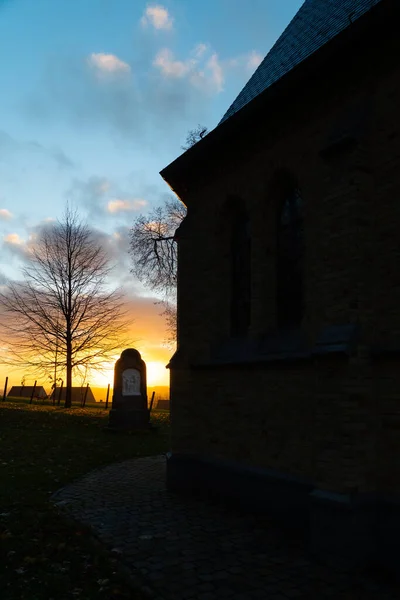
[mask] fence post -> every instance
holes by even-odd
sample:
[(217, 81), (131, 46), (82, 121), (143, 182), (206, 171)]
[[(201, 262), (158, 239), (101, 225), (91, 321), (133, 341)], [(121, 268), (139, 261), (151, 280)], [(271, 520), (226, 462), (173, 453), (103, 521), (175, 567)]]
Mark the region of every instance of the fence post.
[(110, 388), (110, 384), (109, 382), (107, 389), (106, 401), (105, 406), (106, 411), (108, 408), (109, 396)]
[(152, 394), (150, 405), (149, 412), (151, 413), (153, 406), (154, 399), (155, 395), (155, 391), (153, 391)]
[(89, 387), (89, 382), (86, 387), (85, 393), (83, 401), (83, 407), (85, 407), (87, 395)]
[(5, 400), (7, 392), (8, 381), (8, 377), (7, 375), (5, 382), (3, 397), (3, 403)]
[(62, 398), (63, 384), (64, 383), (62, 379), (61, 382), (61, 383), (59, 395), (57, 404), (59, 407), (61, 399)]
[(38, 380), (35, 380), (31, 395), (30, 400), (30, 402), (28, 403), (32, 404), (32, 402), (34, 395), (36, 387), (37, 381)]

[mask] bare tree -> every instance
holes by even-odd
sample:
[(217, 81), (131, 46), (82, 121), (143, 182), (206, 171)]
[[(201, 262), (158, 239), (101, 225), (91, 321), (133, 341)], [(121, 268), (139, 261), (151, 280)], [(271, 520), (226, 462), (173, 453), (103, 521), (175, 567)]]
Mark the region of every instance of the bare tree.
[(108, 291), (107, 278), (111, 269), (107, 256), (86, 224), (80, 220), (78, 214), (67, 207), (62, 219), (41, 232), (32, 246), (27, 266), (22, 270), (23, 278), (22, 282), (11, 282), (0, 296), (0, 304), (4, 312), (9, 364), (23, 364), (31, 369), (44, 375), (54, 370), (54, 364), (66, 372), (66, 394), (65, 407), (71, 407), (71, 390), (73, 373), (85, 372), (87, 368), (100, 371), (123, 345), (122, 334), (127, 329), (124, 320), (123, 297), (118, 290)]
[(165, 318), (167, 329), (167, 335), (165, 341), (166, 346), (170, 348), (174, 348), (176, 344), (177, 330), (177, 314), (176, 305), (170, 301), (164, 301), (162, 302), (164, 309), (162, 313), (161, 313)]
[(205, 136), (208, 132), (208, 128), (199, 124), (197, 127), (189, 131), (186, 138), (185, 145), (181, 146), (182, 149), (186, 151), (193, 146)]
[(167, 343), (171, 346), (176, 337), (176, 316), (175, 301), (177, 270), (177, 250), (175, 234), (186, 214), (186, 208), (179, 200), (171, 198), (162, 206), (154, 209), (146, 216), (140, 215), (136, 220), (130, 232), (130, 254), (132, 261), (132, 273), (142, 282), (151, 289), (163, 296), (161, 303), (164, 308), (162, 315), (166, 317), (168, 336)]
[[(132, 261), (132, 273), (143, 283), (151, 289), (165, 296), (161, 302), (164, 308), (162, 314), (166, 319), (168, 336), (167, 343), (171, 346), (176, 338), (176, 316), (175, 299), (177, 272), (177, 250), (175, 233), (186, 215), (186, 208), (177, 198), (171, 198), (166, 201), (164, 205), (154, 209), (146, 216), (140, 215), (135, 221), (130, 233), (130, 254)], [(208, 132), (207, 128), (199, 124), (197, 127), (188, 132), (183, 150), (187, 150), (201, 140)]]
[(140, 215), (136, 220), (130, 232), (130, 253), (132, 261), (132, 273), (141, 281), (151, 289), (162, 293), (168, 297), (176, 289), (177, 263), (177, 250), (175, 240), (175, 233), (186, 214), (186, 207), (176, 199), (170, 199), (163, 206), (155, 208), (146, 216)]
[[(177, 251), (175, 241), (175, 233), (182, 221), (186, 215), (186, 208), (177, 198), (169, 198), (162, 207), (155, 208), (146, 216), (140, 215), (136, 220), (130, 232), (130, 253), (133, 265), (132, 272), (136, 277), (151, 289), (163, 293), (168, 299), (171, 294), (173, 295), (176, 287)], [(187, 150), (203, 138), (208, 133), (207, 126), (199, 125), (187, 133), (186, 142), (182, 149)], [(169, 306), (166, 313), (167, 317), (171, 315)]]

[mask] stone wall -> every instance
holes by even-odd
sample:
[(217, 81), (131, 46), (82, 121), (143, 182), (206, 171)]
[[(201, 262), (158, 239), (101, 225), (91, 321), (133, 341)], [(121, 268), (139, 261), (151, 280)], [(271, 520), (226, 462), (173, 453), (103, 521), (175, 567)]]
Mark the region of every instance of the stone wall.
[[(267, 125), (256, 122), (257, 136), (253, 146), (238, 149), (236, 161), (224, 161), (189, 190), (185, 202), (189, 208), (188, 219), (179, 242), (178, 328), (179, 358), (171, 370), (172, 451), (216, 456), (251, 465), (264, 466), (308, 478), (319, 488), (344, 492), (400, 491), (400, 480), (397, 467), (400, 460), (400, 391), (397, 359), (372, 360), (371, 349), (376, 345), (395, 344), (400, 335), (400, 140), (398, 120), (400, 101), (400, 72), (384, 63), (369, 68), (356, 60), (344, 73), (339, 70), (293, 93), (293, 107), (270, 136)], [(266, 364), (255, 366), (194, 366), (211, 363), (212, 345), (229, 336), (230, 272), (227, 207), (231, 196), (240, 198), (250, 213), (252, 234), (252, 314), (250, 336), (254, 340), (276, 326), (275, 273), (276, 214), (279, 191), (275, 175), (284, 170), (297, 180), (305, 205), (305, 313), (302, 325), (311, 349), (325, 324), (357, 323), (361, 329), (358, 348), (351, 357), (314, 358), (299, 364)]]

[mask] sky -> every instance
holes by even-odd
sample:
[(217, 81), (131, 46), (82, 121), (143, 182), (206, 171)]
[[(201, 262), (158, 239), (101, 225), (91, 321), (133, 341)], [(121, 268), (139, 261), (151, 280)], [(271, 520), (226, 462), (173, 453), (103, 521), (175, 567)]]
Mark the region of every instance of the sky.
[[(124, 286), (132, 320), (132, 345), (138, 348), (149, 365), (149, 380), (152, 385), (168, 385), (169, 374), (165, 367), (172, 351), (164, 345), (165, 327), (154, 293), (144, 288), (130, 273), (129, 230), (136, 217), (163, 203), (172, 194), (158, 172), (180, 155), (188, 131), (200, 124), (213, 129), (301, 5), (303, 0), (176, 0), (151, 3), (140, 0), (0, 0), (0, 285), (7, 279), (17, 279), (26, 256), (25, 249), (35, 231), (46, 221), (60, 218), (68, 201), (99, 235), (115, 266), (112, 284)], [(96, 379), (95, 385), (106, 384), (113, 377), (111, 373)], [(0, 383), (7, 371), (0, 364)]]

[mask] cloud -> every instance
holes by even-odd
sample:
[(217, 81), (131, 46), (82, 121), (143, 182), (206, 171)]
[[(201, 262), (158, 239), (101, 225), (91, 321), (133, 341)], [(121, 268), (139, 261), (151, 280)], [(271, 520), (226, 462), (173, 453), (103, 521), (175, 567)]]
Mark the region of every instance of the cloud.
[(94, 69), (98, 75), (105, 75), (126, 74), (130, 73), (131, 69), (130, 65), (120, 59), (116, 56), (112, 54), (98, 53), (93, 53), (88, 57), (87, 61), (90, 67)]
[(72, 182), (65, 195), (65, 201), (79, 208), (81, 213), (89, 217), (89, 222), (103, 227), (110, 223), (110, 214), (118, 215), (119, 212), (125, 212), (147, 210), (147, 207), (162, 204), (167, 200), (171, 200), (171, 194), (166, 191), (163, 181), (138, 168), (132, 170), (124, 176), (120, 176), (118, 180), (104, 176), (94, 175), (87, 178), (75, 178)]
[(158, 30), (171, 30), (173, 26), (173, 19), (166, 8), (160, 5), (147, 5), (145, 12), (141, 19), (141, 25), (146, 28), (150, 23), (153, 27)]
[[(48, 126), (51, 119), (57, 122), (66, 121), (69, 126), (88, 131), (100, 129), (107, 134), (151, 152), (171, 151), (171, 140), (176, 141), (176, 151), (180, 150), (179, 144), (193, 124), (201, 122), (211, 126), (209, 122), (213, 117), (213, 100), (227, 87), (234, 93), (239, 90), (260, 58), (255, 50), (238, 57), (224, 58), (208, 44), (204, 42), (195, 44), (187, 55), (176, 55), (171, 47), (156, 48), (152, 42), (143, 39), (132, 67), (136, 76), (116, 76), (112, 69), (117, 63), (113, 60), (105, 61), (98, 56), (115, 56), (92, 54), (92, 62), (71, 57), (52, 59), (43, 75), (41, 83), (27, 100), (25, 105), (29, 118), (35, 118)], [(112, 86), (103, 84), (112, 77)], [(116, 73), (130, 74), (123, 70)]]
[(142, 64), (139, 59), (135, 65), (135, 77), (113, 77), (112, 85), (104, 85), (104, 77), (90, 76), (87, 62), (68, 57), (62, 62), (58, 61), (50, 65), (40, 85), (24, 104), (27, 117), (43, 123), (48, 127), (51, 119), (58, 123), (64, 121), (71, 127), (87, 131), (100, 129), (108, 135), (113, 135), (131, 144), (137, 144), (153, 153), (169, 146), (172, 133), (177, 144), (192, 122), (204, 121), (209, 107), (194, 86), (188, 85), (186, 79), (177, 80), (164, 77), (158, 70), (149, 68), (153, 57)]
[(5, 130), (0, 130), (0, 161), (7, 161), (15, 159), (19, 160), (24, 159), (31, 163), (34, 158), (44, 158), (55, 162), (60, 169), (71, 169), (75, 167), (75, 163), (65, 154), (63, 150), (55, 146), (48, 147), (34, 140), (18, 140), (11, 136)]
[(91, 217), (99, 214), (99, 212), (104, 212), (104, 207), (107, 201), (107, 196), (113, 187), (111, 183), (106, 177), (92, 176), (85, 180), (74, 179), (67, 193), (67, 199), (86, 209)]
[(210, 72), (210, 80), (215, 86), (215, 88), (218, 93), (223, 90), (224, 78), (223, 68), (222, 67), (218, 60), (218, 56), (215, 52), (208, 61), (206, 65)]
[(97, 193), (102, 195), (107, 193), (110, 189), (111, 185), (109, 180), (105, 179), (101, 179), (97, 184), (97, 186), (95, 188), (97, 192)]
[(112, 232), (107, 232), (102, 229), (90, 227), (92, 238), (101, 248), (107, 257), (112, 268), (109, 277), (110, 284), (117, 287), (121, 286), (121, 281), (130, 288), (135, 295), (141, 287), (135, 280), (133, 276), (130, 272), (131, 266), (131, 261), (129, 253), (130, 241), (130, 227), (125, 225), (114, 228)]
[(125, 199), (126, 200), (120, 199), (113, 199), (108, 202), (107, 207), (107, 211), (110, 213), (128, 212), (135, 211), (139, 210), (147, 205), (147, 201), (142, 199), (135, 199), (131, 200)]
[(26, 261), (30, 256), (30, 249), (29, 244), (24, 241), (19, 235), (18, 233), (9, 233), (4, 236), (2, 245), (4, 250), (9, 253), (12, 257), (18, 258), (23, 261)]
[(189, 72), (190, 68), (194, 65), (193, 61), (184, 61), (174, 60), (173, 54), (171, 50), (167, 48), (159, 50), (153, 62), (153, 65), (159, 68), (162, 73), (167, 77), (173, 77), (179, 78), (185, 76)]
[(252, 72), (252, 71), (256, 70), (263, 60), (264, 57), (259, 53), (255, 51), (251, 51), (247, 58), (246, 66), (248, 70)]
[(105, 177), (95, 176), (91, 176), (85, 181), (81, 181), (77, 182), (83, 193), (95, 198), (102, 197), (108, 193), (111, 188), (111, 184), (110, 180)]
[(242, 75), (248, 76), (248, 75), (253, 73), (258, 66), (260, 65), (264, 58), (258, 51), (252, 50), (251, 52), (226, 60), (226, 68), (234, 71), (235, 70)]
[[(130, 227), (126, 225), (119, 225), (109, 232), (103, 230), (93, 226), (91, 220), (87, 219), (92, 238), (97, 245), (101, 247), (110, 263), (112, 269), (109, 280), (112, 285), (117, 287), (131, 279), (135, 283), (133, 276), (130, 274), (131, 264), (131, 260), (129, 254), (129, 237)], [(55, 224), (55, 220), (45, 219), (34, 225), (26, 228), (22, 238), (19, 233), (14, 232), (4, 235), (2, 239), (2, 250), (6, 252), (13, 260), (17, 258), (20, 266), (26, 266), (32, 258), (32, 250), (39, 239), (48, 232), (52, 230)], [(136, 284), (135, 293), (142, 289), (140, 284)]]
[(193, 54), (196, 59), (200, 59), (208, 49), (208, 45), (204, 43), (200, 43), (194, 48), (193, 53)]
[(0, 210), (0, 219), (3, 220), (8, 220), (12, 218), (13, 216), (11, 212), (8, 209), (2, 208)]
[(174, 79), (181, 79), (187, 76), (189, 84), (206, 92), (219, 93), (223, 90), (224, 78), (224, 72), (223, 67), (218, 58), (217, 53), (213, 52), (209, 57), (209, 47), (205, 44), (199, 44), (193, 49), (189, 58), (183, 61), (175, 59), (172, 51), (168, 48), (164, 48), (159, 51), (153, 60), (153, 64), (162, 74), (165, 78)]
[(146, 207), (148, 203), (143, 197), (142, 193), (146, 186), (140, 183), (133, 183), (129, 182), (129, 186), (136, 188), (142, 188), (140, 194), (130, 192), (122, 188), (119, 184), (104, 177), (96, 176), (92, 176), (85, 180), (74, 180), (67, 194), (67, 199), (75, 204), (86, 210), (91, 221), (95, 220), (98, 221), (105, 218), (108, 220), (110, 215), (117, 215), (123, 213), (138, 211)]
[(75, 167), (75, 163), (60, 149), (56, 148), (51, 148), (53, 149), (48, 150), (49, 156), (57, 163), (59, 167), (64, 168), (73, 168)]
[(20, 245), (23, 243), (18, 233), (11, 233), (6, 235), (5, 235), (3, 239), (5, 243), (13, 245)]
[(204, 43), (199, 43), (191, 51), (189, 58), (182, 60), (176, 59), (171, 49), (167, 48), (160, 49), (153, 60), (153, 64), (166, 79), (186, 79), (189, 85), (209, 94), (220, 94), (224, 89), (225, 81), (228, 75), (234, 73), (241, 79), (249, 77), (263, 60), (263, 56), (254, 50), (243, 55), (225, 60), (221, 60), (216, 52), (212, 50), (210, 46)]

